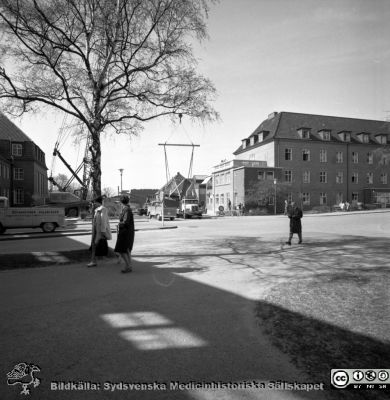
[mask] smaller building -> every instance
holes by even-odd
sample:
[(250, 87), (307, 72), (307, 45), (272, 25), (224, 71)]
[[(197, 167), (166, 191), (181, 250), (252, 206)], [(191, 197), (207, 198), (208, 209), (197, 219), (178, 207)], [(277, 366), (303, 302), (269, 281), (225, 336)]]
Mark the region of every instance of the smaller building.
[[(248, 206), (249, 199), (253, 208), (263, 207), (270, 208), (275, 208), (275, 194), (277, 182), (281, 177), (281, 168), (268, 167), (266, 161), (260, 161), (244, 160), (234, 159), (236, 160), (224, 161), (214, 167), (211, 180), (207, 182), (207, 209), (209, 214), (217, 214), (219, 210), (230, 211)], [(253, 191), (260, 182), (266, 187), (266, 190), (256, 195)], [(281, 207), (279, 204), (278, 210), (279, 212)]]

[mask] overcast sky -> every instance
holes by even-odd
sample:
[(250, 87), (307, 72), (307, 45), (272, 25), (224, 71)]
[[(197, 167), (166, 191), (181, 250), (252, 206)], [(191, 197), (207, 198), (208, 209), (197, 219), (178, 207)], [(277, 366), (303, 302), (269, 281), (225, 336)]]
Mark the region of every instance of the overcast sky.
[[(198, 143), (194, 156), (193, 174), (208, 175), (222, 159), (231, 159), (242, 138), (249, 136), (273, 110), (380, 120), (390, 119), (390, 0), (222, 0), (212, 7), (208, 23), (210, 39), (196, 47), (196, 55), (199, 60), (199, 70), (213, 81), (219, 94), (215, 106), (221, 117), (221, 121), (208, 126), (192, 125), (184, 117), (181, 125), (174, 127), (169, 122), (161, 120), (147, 124), (139, 137), (131, 139), (120, 137), (104, 139), (102, 146), (102, 187), (111, 187), (116, 191), (120, 181), (119, 169), (123, 168), (123, 189), (144, 188), (160, 188), (166, 181), (163, 149), (158, 143)], [(13, 121), (46, 152), (47, 167), (51, 168), (53, 150), (63, 116), (27, 116)], [(190, 158), (190, 147), (170, 147), (168, 151), (169, 169), (172, 176), (178, 171), (187, 177)], [(68, 140), (62, 148), (63, 155), (74, 168), (81, 162), (84, 152)], [(54, 174), (66, 171), (59, 160), (55, 164)]]

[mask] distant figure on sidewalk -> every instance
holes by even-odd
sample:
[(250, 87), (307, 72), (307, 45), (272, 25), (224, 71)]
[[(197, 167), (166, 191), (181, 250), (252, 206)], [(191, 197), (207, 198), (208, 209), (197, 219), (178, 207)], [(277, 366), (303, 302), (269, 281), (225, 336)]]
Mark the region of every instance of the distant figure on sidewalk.
[(289, 204), (287, 200), (285, 200), (284, 213), (284, 215), (287, 215), (288, 211)]
[(242, 203), (239, 203), (237, 207), (238, 207), (238, 215), (241, 216), (242, 216), (243, 210), (242, 211), (243, 206)]
[(299, 244), (303, 243), (302, 242), (302, 232), (301, 219), (303, 215), (302, 210), (295, 204), (297, 203), (292, 202), (287, 214), (290, 220), (290, 231), (289, 238), (286, 244), (291, 245), (291, 240), (293, 236), (294, 233), (298, 234), (299, 240)]
[(345, 203), (345, 210), (348, 211), (350, 210), (350, 204), (347, 200)]
[(103, 197), (98, 195), (93, 201), (93, 207), (92, 214), (93, 212), (92, 227), (91, 250), (91, 260), (87, 267), (93, 267), (97, 266), (96, 255), (96, 250), (100, 240), (102, 239), (111, 240), (112, 238), (107, 208), (103, 206)]
[(129, 197), (125, 195), (120, 196), (120, 201), (122, 204), (122, 210), (119, 219), (117, 240), (114, 251), (119, 254), (125, 263), (125, 268), (120, 272), (124, 273), (132, 272), (131, 259), (131, 252), (133, 247), (135, 230), (134, 229), (134, 220), (132, 211), (129, 205)]
[(344, 212), (345, 205), (343, 201), (342, 200), (339, 204), (339, 206), (342, 212), (343, 210)]

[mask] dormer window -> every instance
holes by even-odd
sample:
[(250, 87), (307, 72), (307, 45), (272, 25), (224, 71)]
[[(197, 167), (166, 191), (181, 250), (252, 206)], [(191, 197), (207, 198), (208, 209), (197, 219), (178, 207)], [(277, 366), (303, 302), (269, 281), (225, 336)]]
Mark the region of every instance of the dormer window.
[(318, 132), (320, 133), (319, 134), (322, 140), (326, 141), (330, 141), (331, 135), (331, 131), (329, 130), (322, 130)]
[(252, 147), (255, 143), (255, 135), (254, 135), (250, 137), (250, 144)]
[(341, 140), (345, 142), (350, 142), (351, 140), (351, 134), (350, 132), (342, 131), (344, 132), (339, 132), (338, 135), (340, 139)]
[(242, 148), (245, 149), (247, 147), (248, 143), (248, 139), (242, 139)]
[(310, 139), (311, 128), (301, 128), (297, 130), (298, 134), (301, 139)]
[(12, 143), (12, 155), (14, 156), (18, 156), (18, 157), (23, 155), (23, 145), (19, 143)]
[(357, 136), (362, 143), (369, 143), (369, 134), (367, 133), (360, 133), (358, 134), (357, 135)]
[(376, 135), (376, 138), (379, 144), (385, 144), (383, 145), (387, 144), (387, 135), (383, 134), (379, 134), (381, 135)]

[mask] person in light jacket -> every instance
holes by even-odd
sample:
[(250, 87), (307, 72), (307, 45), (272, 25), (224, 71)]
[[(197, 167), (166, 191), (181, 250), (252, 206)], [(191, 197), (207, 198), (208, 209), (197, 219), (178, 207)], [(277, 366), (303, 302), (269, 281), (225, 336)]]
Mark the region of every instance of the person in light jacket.
[(92, 227), (91, 250), (91, 260), (87, 267), (93, 267), (97, 266), (96, 255), (96, 247), (100, 239), (104, 238), (108, 240), (112, 239), (111, 231), (109, 221), (108, 212), (107, 208), (103, 204), (103, 197), (98, 195), (93, 201), (93, 212)]

